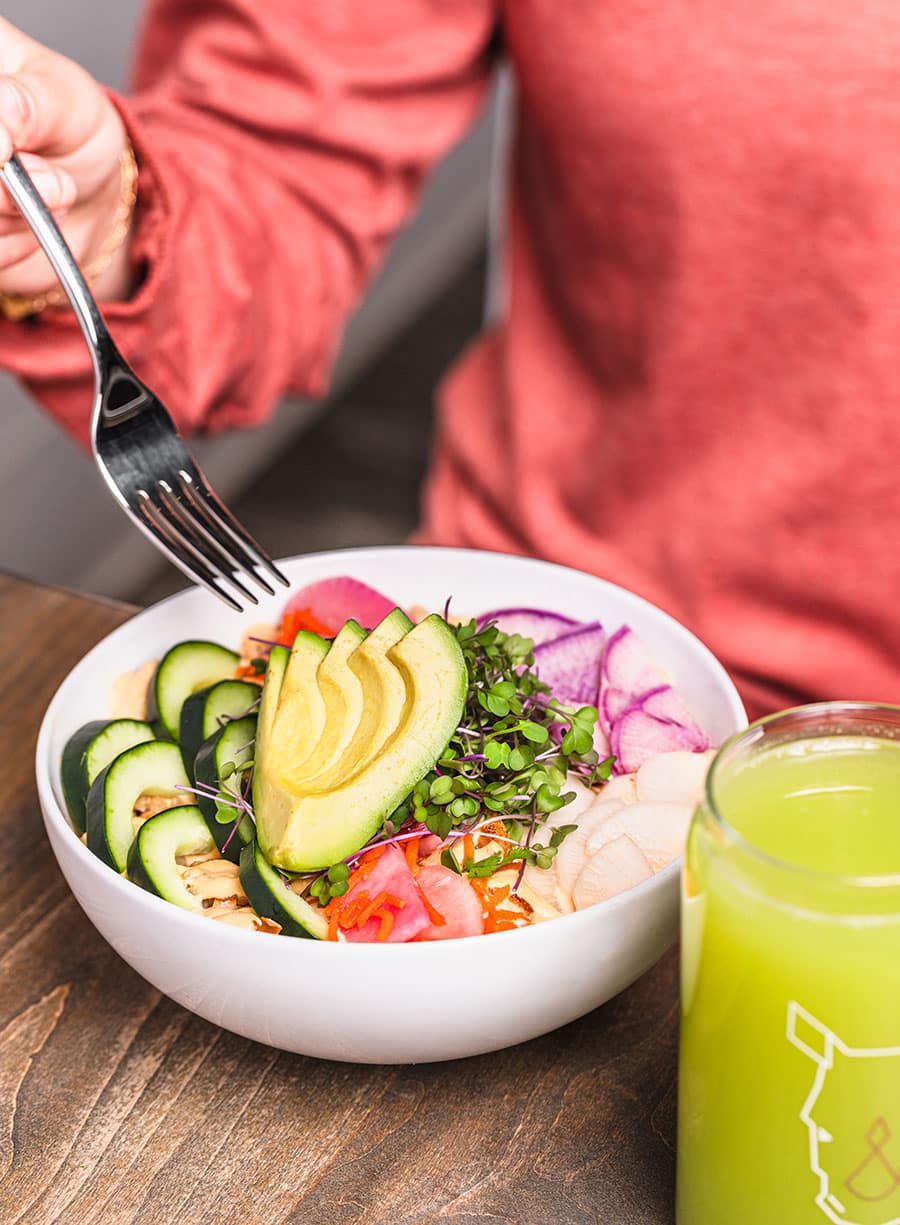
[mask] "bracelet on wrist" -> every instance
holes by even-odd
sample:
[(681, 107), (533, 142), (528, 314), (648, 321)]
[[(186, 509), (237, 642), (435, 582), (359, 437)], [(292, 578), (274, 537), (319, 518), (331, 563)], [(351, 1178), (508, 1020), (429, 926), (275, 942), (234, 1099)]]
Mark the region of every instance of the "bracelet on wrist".
[[(120, 197), (114, 221), (109, 233), (95, 258), (81, 270), (88, 281), (96, 279), (109, 267), (115, 255), (127, 238), (137, 201), (138, 187), (138, 167), (134, 149), (128, 142), (120, 157)], [(48, 307), (65, 306), (69, 302), (61, 287), (56, 286), (42, 293), (30, 296), (0, 294), (0, 315), (10, 321), (17, 322), (40, 313)]]

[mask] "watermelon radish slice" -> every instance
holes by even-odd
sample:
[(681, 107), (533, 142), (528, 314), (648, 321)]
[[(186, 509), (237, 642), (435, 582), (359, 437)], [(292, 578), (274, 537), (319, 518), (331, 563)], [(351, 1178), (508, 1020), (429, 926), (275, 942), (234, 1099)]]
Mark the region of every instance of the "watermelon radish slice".
[[(431, 925), (431, 921), (403, 852), (395, 845), (388, 845), (369, 874), (350, 889), (345, 896), (348, 901), (364, 892), (372, 901), (382, 891), (405, 902), (402, 908), (390, 907), (394, 917), (393, 927), (386, 937), (385, 942), (403, 942), (411, 940)], [(381, 919), (372, 916), (362, 927), (352, 927), (342, 931), (348, 942), (377, 942)]]
[(426, 941), (465, 937), (483, 934), (483, 920), (481, 903), (467, 879), (440, 865), (424, 865), (419, 868), (417, 883), (431, 905), (445, 920), (444, 924), (431, 923), (416, 935), (415, 941)]
[(699, 751), (708, 748), (708, 741), (705, 735), (677, 723), (658, 718), (638, 708), (627, 712), (613, 726), (610, 737), (612, 752), (616, 755), (616, 773), (634, 773), (652, 756), (677, 750)]
[(355, 619), (366, 629), (371, 630), (397, 606), (395, 602), (364, 583), (349, 576), (339, 576), (318, 581), (304, 587), (291, 596), (284, 608), (285, 613), (301, 609), (310, 611), (316, 619), (336, 632), (349, 619)]
[(604, 655), (602, 673), (604, 686), (619, 690), (634, 698), (656, 688), (668, 684), (668, 678), (648, 653), (635, 632), (628, 625), (624, 625), (609, 638)]
[(530, 608), (507, 608), (487, 612), (478, 617), (477, 624), (479, 629), (494, 620), (502, 632), (508, 634), (518, 634), (533, 641), (536, 646), (553, 640), (570, 630), (579, 627), (582, 623), (562, 614), (545, 610)]
[(635, 706), (635, 696), (620, 689), (610, 686), (604, 686), (601, 679), (600, 699), (598, 708), (599, 724), (608, 732), (619, 718)]
[(698, 750), (710, 748), (710, 743), (706, 735), (697, 723), (683, 699), (672, 686), (664, 686), (645, 695), (641, 701), (641, 708), (645, 713), (660, 719), (677, 723), (696, 738)]
[(535, 669), (543, 683), (549, 685), (555, 697), (564, 703), (596, 705), (598, 699), (605, 635), (603, 628), (598, 622), (575, 628), (550, 641), (537, 646), (534, 651)]

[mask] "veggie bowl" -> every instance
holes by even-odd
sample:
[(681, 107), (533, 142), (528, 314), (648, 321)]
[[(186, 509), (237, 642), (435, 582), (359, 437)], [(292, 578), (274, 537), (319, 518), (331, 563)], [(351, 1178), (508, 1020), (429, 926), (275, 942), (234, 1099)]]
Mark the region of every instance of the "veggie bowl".
[[(178, 684), (155, 677), (156, 723), (105, 724), (108, 694), (120, 677), (146, 661), (164, 661), (185, 640), (238, 645), (249, 625), (199, 590), (182, 593), (136, 616), (93, 649), (65, 679), (46, 713), (37, 746), (37, 780), (51, 847), (77, 899), (95, 926), (131, 966), (176, 1001), (225, 1028), (284, 1049), (322, 1057), (365, 1062), (415, 1062), (456, 1058), (512, 1045), (571, 1021), (623, 989), (657, 960), (676, 935), (679, 859), (650, 863), (606, 800), (602, 879), (620, 859), (631, 876), (574, 906), (552, 871), (585, 835), (573, 813), (575, 795), (543, 759), (568, 766), (573, 787), (593, 802), (613, 769), (620, 789), (633, 777), (648, 727), (670, 733), (682, 709), (697, 747), (713, 746), (747, 723), (738, 695), (723, 668), (689, 632), (646, 601), (592, 576), (532, 560), (465, 551), (408, 547), (356, 550), (298, 558), (283, 564), (295, 589), (343, 574), (382, 592), (414, 618), (392, 608), (384, 619), (408, 645), (391, 655), (423, 695), (408, 734), (415, 742), (413, 755), (369, 720), (365, 736), (318, 735), (318, 757), (296, 738), (286, 758), (264, 706), (277, 652), (270, 642), (221, 682), (212, 717), (199, 700), (172, 703), (179, 684), (191, 688), (182, 657)], [(512, 789), (488, 769), (502, 752), (471, 753), (444, 743), (455, 728), (486, 737), (462, 711), (466, 700), (457, 658), (468, 663), (471, 698), (479, 643), (490, 643), (499, 623), (512, 644), (508, 677), (482, 707), (494, 719), (520, 677), (526, 703), (542, 703), (538, 714), (524, 721), (524, 782)], [(191, 792), (124, 834), (98, 801), (128, 769), (145, 773), (180, 752), (186, 761), (213, 759), (212, 785), (190, 778)], [(207, 803), (209, 869), (248, 882), (235, 914), (220, 915), (218, 901), (180, 896), (188, 867), (172, 871), (172, 831), (206, 830), (199, 801)], [(667, 680), (647, 675), (640, 700), (609, 685), (593, 737), (583, 686), (585, 649), (623, 656), (631, 634)], [(303, 700), (303, 667), (312, 676), (323, 660), (379, 640), (374, 616), (368, 626), (302, 629), (290, 654), (289, 693)], [(254, 784), (257, 829), (242, 820), (218, 831), (209, 810), (224, 813), (221, 776), (251, 777), (262, 757), (275, 789)], [(81, 765), (95, 751), (102, 769), (90, 787), (89, 849), (75, 831), (71, 743), (86, 727), (102, 730), (97, 746), (90, 733), (74, 758)], [(254, 726), (239, 687), (266, 671), (255, 764), (248, 763)], [(476, 926), (446, 927), (444, 899), (470, 888), (480, 903), (467, 905)], [(252, 620), (283, 624), (284, 597), (273, 597)], [(291, 884), (298, 904), (268, 912), (266, 898)], [(359, 786), (354, 790), (334, 771), (352, 749)], [(487, 893), (485, 877), (495, 872), (508, 902), (500, 909)], [(525, 623), (536, 605), (553, 610), (557, 625)], [(230, 752), (216, 755), (214, 729), (229, 737)], [(365, 878), (387, 881), (371, 905)], [(563, 686), (564, 706), (538, 677)], [(548, 899), (546, 908), (523, 880), (524, 872)], [(511, 789), (517, 811), (496, 812)], [(408, 882), (408, 893), (395, 896), (399, 874)], [(486, 738), (502, 741), (503, 719)], [(393, 754), (376, 752), (380, 734)], [(337, 813), (342, 837), (331, 836)]]

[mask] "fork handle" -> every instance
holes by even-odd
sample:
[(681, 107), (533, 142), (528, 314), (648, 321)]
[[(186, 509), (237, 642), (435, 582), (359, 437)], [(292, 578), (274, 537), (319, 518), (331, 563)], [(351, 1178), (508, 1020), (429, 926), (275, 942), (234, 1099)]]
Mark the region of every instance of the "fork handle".
[(18, 156), (14, 153), (0, 169), (0, 178), (50, 262), (70, 302), (90, 351), (97, 386), (98, 388), (111, 361), (120, 358), (96, 302), (66, 241)]

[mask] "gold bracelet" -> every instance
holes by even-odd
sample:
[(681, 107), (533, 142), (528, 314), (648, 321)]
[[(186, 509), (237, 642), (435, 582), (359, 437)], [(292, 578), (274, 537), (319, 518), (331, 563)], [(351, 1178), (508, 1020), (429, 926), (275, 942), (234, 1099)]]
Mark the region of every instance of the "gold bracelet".
[[(137, 201), (138, 187), (138, 166), (133, 148), (129, 142), (120, 157), (120, 198), (113, 225), (97, 256), (82, 270), (88, 282), (95, 279), (107, 269), (128, 235)], [(67, 305), (68, 300), (63, 290), (57, 286), (45, 292), (31, 296), (8, 295), (0, 294), (0, 314), (9, 321), (17, 322), (41, 312), (46, 308)]]

